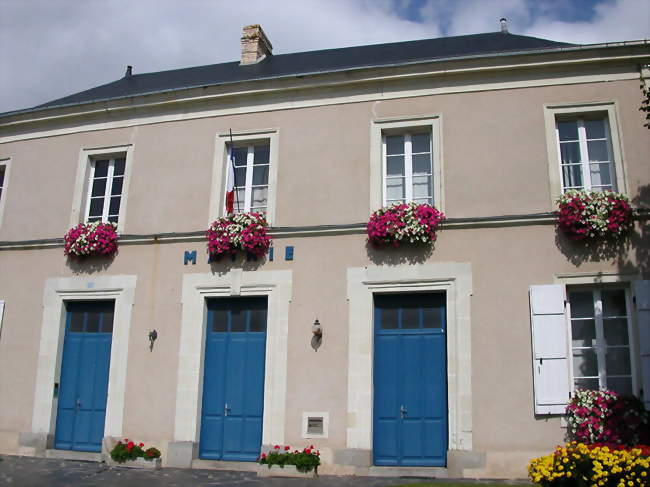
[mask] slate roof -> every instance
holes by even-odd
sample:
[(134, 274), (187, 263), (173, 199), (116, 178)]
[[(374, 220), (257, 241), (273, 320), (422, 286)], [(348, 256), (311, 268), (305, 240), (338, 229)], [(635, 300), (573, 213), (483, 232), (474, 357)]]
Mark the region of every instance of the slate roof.
[(64, 105), (71, 105), (188, 88), (284, 77), (341, 71), (353, 69), (399, 65), (464, 57), (554, 49), (575, 45), (537, 38), (506, 33), (487, 33), (411, 41), (275, 55), (269, 56), (256, 64), (241, 66), (238, 61), (150, 73), (138, 74), (36, 106), (32, 109), (40, 109)]

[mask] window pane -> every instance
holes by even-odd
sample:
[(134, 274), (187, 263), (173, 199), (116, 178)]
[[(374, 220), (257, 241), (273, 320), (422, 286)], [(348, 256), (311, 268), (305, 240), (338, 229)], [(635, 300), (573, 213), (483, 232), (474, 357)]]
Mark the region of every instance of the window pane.
[(104, 198), (100, 197), (101, 198), (91, 198), (89, 217), (102, 216)]
[(111, 194), (115, 196), (116, 195), (121, 195), (122, 193), (123, 181), (123, 177), (119, 177), (113, 178), (112, 186), (111, 190)]
[(627, 316), (626, 308), (625, 291), (622, 289), (618, 289), (614, 290), (605, 290), (601, 292), (601, 296), (603, 305), (603, 317), (620, 317)]
[(269, 145), (256, 145), (254, 148), (254, 164), (269, 164)]
[(417, 154), (413, 156), (413, 161), (412, 174), (431, 174), (431, 158), (430, 154)]
[(569, 142), (565, 143), (561, 143), (560, 146), (561, 158), (561, 162), (566, 164), (571, 163), (577, 163), (581, 162), (580, 155), (580, 150), (578, 142)]
[(71, 314), (70, 323), (70, 332), (83, 332), (83, 321), (84, 317), (83, 313), (79, 312), (68, 312)]
[(120, 196), (110, 197), (109, 215), (115, 215), (119, 214), (119, 211), (121, 198)]
[(578, 135), (577, 122), (573, 121), (569, 121), (565, 122), (558, 122), (557, 125), (558, 128), (560, 141), (574, 140), (578, 140)]
[(446, 299), (444, 294), (435, 294), (430, 296), (430, 301), (423, 306), (423, 328), (442, 328), (444, 320), (445, 306)]
[(433, 205), (432, 198), (420, 198), (418, 199), (413, 199), (413, 202), (417, 204), (426, 204)]
[(612, 377), (607, 379), (607, 389), (612, 390), (622, 395), (632, 395), (632, 381), (631, 377)]
[(108, 173), (109, 160), (96, 160), (95, 163), (94, 177), (97, 178), (102, 177), (106, 177)]
[(411, 306), (404, 306), (402, 309), (401, 324), (401, 328), (406, 329), (414, 329), (419, 328), (420, 323), (419, 322), (419, 307)]
[(568, 165), (562, 166), (563, 178), (563, 184), (565, 188), (583, 187), (582, 178), (582, 170), (580, 165)]
[(233, 150), (233, 155), (235, 162), (235, 166), (245, 166), (247, 162), (248, 147), (235, 147)]
[(104, 196), (106, 187), (107, 180), (106, 178), (102, 178), (100, 179), (94, 179), (92, 183), (92, 189), (91, 196)]
[(252, 201), (251, 206), (256, 207), (264, 207), (267, 205), (267, 201), (268, 187), (260, 187), (258, 188), (252, 188)]
[(610, 163), (590, 163), (591, 182), (592, 186), (611, 186), (610, 170)]
[(611, 318), (603, 320), (604, 333), (605, 341), (607, 346), (619, 346), (621, 345), (625, 346), (629, 345), (628, 329), (627, 318)]
[(572, 320), (571, 324), (572, 330), (572, 347), (590, 347), (595, 346), (596, 341), (595, 324), (595, 320)]
[(599, 380), (597, 379), (575, 379), (575, 381), (574, 381), (576, 389), (583, 389), (598, 390), (599, 388)]
[[(92, 217), (88, 217), (87, 221), (91, 223), (97, 221), (101, 221), (101, 216), (94, 216)], [(110, 219), (109, 217), (109, 221), (111, 221)]]
[(230, 332), (246, 332), (245, 312), (241, 308), (233, 306), (231, 310), (231, 327)]
[(413, 198), (425, 198), (431, 196), (431, 176), (413, 176)]
[(4, 167), (0, 167), (0, 188), (2, 188), (4, 183), (5, 168)]
[(245, 192), (243, 188), (236, 188), (235, 191), (235, 196), (233, 204), (234, 211), (237, 212), (244, 212), (245, 210), (244, 206), (245, 202)]
[(629, 348), (622, 348), (618, 349), (608, 349), (606, 353), (606, 375), (627, 375), (631, 374), (631, 370), (629, 352)]
[(570, 292), (569, 297), (571, 308), (571, 318), (589, 318), (594, 316), (594, 308), (592, 291), (583, 292)]
[(387, 157), (387, 176), (402, 176), (405, 174), (404, 169), (404, 156), (400, 155), (401, 156), (391, 156)]
[(380, 310), (380, 319), (381, 329), (394, 329), (398, 328), (398, 314), (397, 309), (393, 308), (385, 308)]
[(404, 154), (404, 137), (400, 135), (396, 136), (386, 136), (386, 149), (387, 155), (398, 154)]
[(103, 316), (101, 328), (101, 332), (106, 333), (111, 333), (113, 329), (114, 312), (112, 310), (110, 311), (105, 311), (103, 312)]
[(411, 136), (412, 142), (412, 153), (416, 153), (429, 152), (431, 151), (430, 140), (430, 133), (425, 133), (423, 134), (415, 134)]
[(387, 188), (387, 200), (404, 200), (404, 178), (397, 177), (399, 178), (388, 178), (386, 182)]
[(589, 377), (598, 376), (597, 356), (594, 350), (573, 350), (573, 357), (574, 377)]
[(99, 331), (99, 324), (101, 313), (96, 311), (87, 313), (86, 331), (87, 332), (95, 333)]
[(250, 312), (250, 320), (249, 331), (254, 332), (261, 332), (266, 330), (267, 312), (266, 307), (259, 309), (252, 309)]
[(235, 176), (234, 186), (244, 186), (246, 183), (246, 167), (236, 167), (234, 171), (234, 178)]
[(116, 160), (115, 158), (114, 169), (114, 174), (115, 176), (119, 176), (124, 175), (125, 165), (125, 158), (117, 158)]
[(261, 166), (253, 168), (253, 185), (264, 185), (268, 184), (268, 174), (269, 166)]
[(589, 120), (585, 121), (585, 126), (587, 140), (588, 139), (606, 138), (605, 119), (600, 120)]
[(119, 215), (109, 215), (107, 219), (109, 221), (107, 222), (117, 223), (118, 221)]
[(590, 161), (609, 161), (609, 156), (606, 141), (602, 140), (598, 140), (594, 141), (588, 141), (588, 153)]
[(228, 311), (224, 309), (216, 309), (211, 311), (212, 321), (211, 328), (213, 332), (228, 332)]

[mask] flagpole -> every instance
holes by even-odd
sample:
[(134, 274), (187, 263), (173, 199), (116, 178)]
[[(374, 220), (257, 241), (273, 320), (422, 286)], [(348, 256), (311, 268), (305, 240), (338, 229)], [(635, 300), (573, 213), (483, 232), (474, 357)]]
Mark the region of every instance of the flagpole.
[(230, 141), (230, 164), (232, 165), (233, 173), (233, 188), (235, 199), (237, 206), (237, 213), (241, 213), (239, 205), (239, 201), (237, 197), (236, 171), (236, 168), (234, 158), (234, 145), (232, 133), (232, 129), (230, 127), (229, 131)]

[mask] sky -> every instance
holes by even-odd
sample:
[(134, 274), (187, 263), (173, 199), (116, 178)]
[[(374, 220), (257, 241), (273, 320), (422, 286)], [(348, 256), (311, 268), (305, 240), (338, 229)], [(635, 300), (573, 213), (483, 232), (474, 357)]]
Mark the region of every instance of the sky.
[(581, 44), (650, 39), (650, 0), (0, 0), (0, 112), (27, 108), (121, 78), (127, 65), (132, 65), (134, 74), (239, 60), (242, 25), (260, 23), (274, 46), (274, 54), (498, 31), (500, 17), (507, 17), (510, 33)]

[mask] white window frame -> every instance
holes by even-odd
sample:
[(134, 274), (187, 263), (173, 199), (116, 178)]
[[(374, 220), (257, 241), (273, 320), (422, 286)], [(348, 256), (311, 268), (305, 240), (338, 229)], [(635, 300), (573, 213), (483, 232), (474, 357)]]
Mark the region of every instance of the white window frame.
[[(601, 113), (606, 117), (609, 128), (609, 146), (612, 150), (610, 155), (613, 166), (612, 176), (615, 180), (616, 192), (627, 193), (627, 186), (625, 177), (626, 173), (618, 120), (619, 120), (616, 103), (612, 101), (571, 104), (548, 104), (544, 106), (544, 112), (551, 202), (551, 210), (556, 207), (555, 201), (563, 192), (563, 186), (561, 161), (559, 149), (559, 138), (557, 132), (557, 121), (563, 118), (572, 117), (576, 119), (587, 118), (596, 114)], [(581, 147), (581, 161), (585, 165), (589, 164), (588, 158), (582, 156), (587, 154), (586, 147)], [(583, 185), (586, 180), (584, 176), (585, 168), (583, 165)], [(586, 137), (583, 142), (586, 146)]]
[[(246, 178), (243, 185), (239, 184), (239, 187), (244, 189), (244, 207), (238, 209), (235, 202), (235, 211), (239, 210), (239, 212), (251, 212), (253, 185), (253, 173), (255, 167), (261, 167), (254, 163), (255, 157), (255, 146), (269, 145), (269, 163), (265, 164), (270, 167), (270, 142), (262, 140), (264, 141), (249, 141), (243, 144), (234, 143), (235, 147), (240, 148), (246, 147), (247, 151), (247, 158), (245, 166), (237, 166), (246, 168)], [(230, 155), (230, 143), (227, 144), (228, 158), (226, 164), (231, 164)], [(223, 196), (223, 201), (225, 201), (227, 190), (227, 185), (224, 183)], [(267, 203), (265, 213), (268, 209), (268, 178), (267, 181)], [(235, 184), (235, 193), (238, 186)], [(265, 185), (258, 185), (255, 187), (263, 186)], [(235, 183), (240, 183), (239, 181), (235, 181)]]
[[(256, 143), (264, 142), (269, 144), (269, 170), (267, 200), (266, 219), (270, 226), (275, 222), (279, 144), (279, 129), (267, 129), (251, 130), (232, 132), (221, 132), (216, 135), (211, 187), (208, 225), (218, 218), (225, 215), (225, 201), (228, 167), (230, 163), (228, 151), (232, 137), (232, 142), (237, 146), (247, 145), (251, 146)], [(247, 162), (247, 172), (246, 191), (251, 191), (253, 173), (248, 166), (253, 164), (250, 151)], [(249, 194), (246, 201), (251, 202)]]
[[(108, 222), (110, 203), (110, 199), (115, 196), (111, 195), (114, 178), (114, 168), (116, 159), (126, 158), (122, 155), (115, 155), (109, 158), (95, 157), (90, 160), (90, 167), (84, 214), (84, 221), (88, 223), (92, 194), (92, 190), (94, 182), (95, 170), (96, 162), (102, 160), (108, 160), (109, 164), (108, 165), (105, 191), (103, 197), (103, 204), (101, 220), (103, 222)], [(120, 197), (120, 209), (121, 207), (121, 200), (123, 195), (124, 185)], [(119, 215), (117, 224), (119, 224)]]
[(4, 209), (6, 205), (8, 188), (8, 182), (10, 177), (11, 167), (11, 158), (4, 158), (0, 160), (0, 167), (4, 168), (4, 177), (2, 185), (2, 191), (0, 195), (0, 229), (2, 226), (4, 212)]
[(624, 290), (627, 315), (628, 343), (632, 385), (632, 392), (638, 395), (639, 391), (638, 374), (634, 363), (637, 352), (636, 340), (632, 323), (632, 317), (634, 309), (629, 285), (622, 284), (614, 286), (610, 285), (590, 286), (582, 287), (568, 286), (566, 290), (567, 300), (566, 308), (567, 324), (567, 335), (570, 378), (570, 391), (574, 394), (576, 377), (574, 373), (573, 359), (572, 328), (572, 321), (571, 306), (569, 296), (570, 292), (590, 292), (596, 300), (594, 317), (596, 337), (596, 346), (590, 347), (577, 347), (581, 349), (593, 349), (597, 357), (599, 389), (610, 389), (607, 385), (607, 376), (605, 365), (607, 347), (605, 344), (601, 292), (605, 290)]
[[(431, 135), (432, 188), (433, 196), (433, 205), (439, 210), (444, 212), (445, 208), (442, 153), (441, 118), (439, 114), (420, 116), (376, 119), (371, 121), (371, 153), (370, 176), (371, 180), (370, 189), (370, 202), (369, 213), (385, 205), (386, 199), (386, 173), (385, 134), (410, 133), (428, 131)], [(409, 197), (412, 193), (412, 180), (410, 191), (408, 187), (408, 183), (411, 167), (407, 168), (405, 159), (405, 173), (407, 181), (406, 200), (410, 201)]]
[[(80, 150), (70, 221), (70, 228), (83, 221), (86, 221), (88, 213), (94, 172), (94, 160), (100, 160), (113, 159), (121, 157), (125, 157), (125, 170), (117, 226), (118, 233), (123, 233), (125, 229), (125, 221), (134, 155), (134, 147), (131, 143), (127, 145), (93, 148), (84, 148)], [(107, 182), (107, 191), (110, 191), (109, 185)]]

